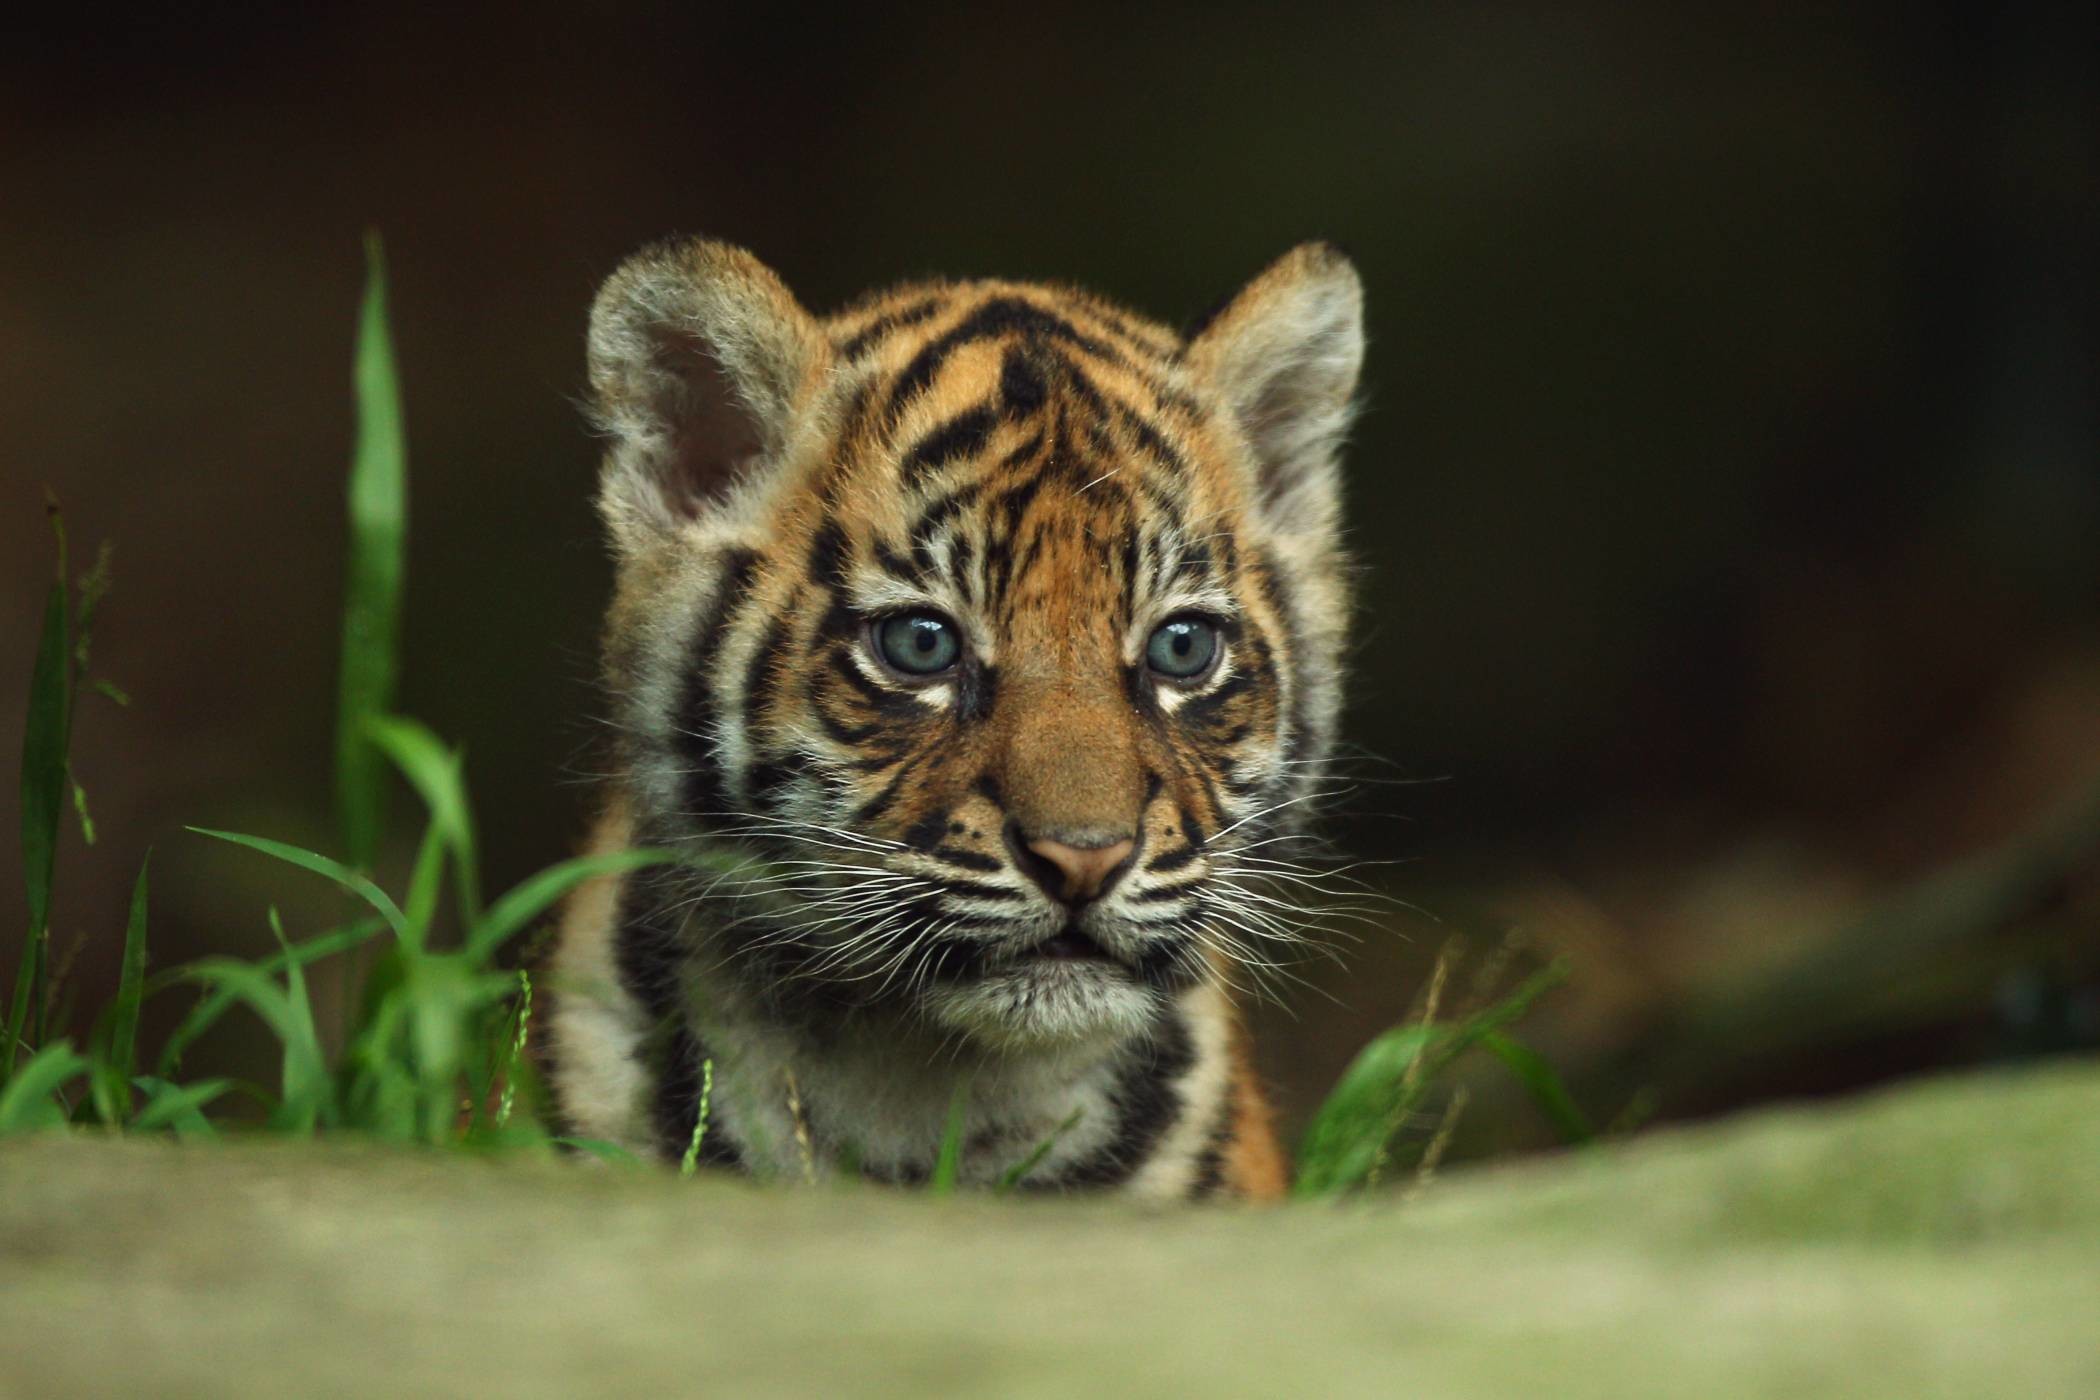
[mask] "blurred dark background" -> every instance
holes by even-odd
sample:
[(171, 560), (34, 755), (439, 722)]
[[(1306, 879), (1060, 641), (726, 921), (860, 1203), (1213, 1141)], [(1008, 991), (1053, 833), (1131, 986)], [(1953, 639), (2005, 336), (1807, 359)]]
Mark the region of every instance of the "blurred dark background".
[[(1295, 1119), (1365, 1038), (1406, 1012), (1437, 952), (1463, 937), (1476, 970), (1512, 937), (1575, 968), (1530, 1025), (1594, 1116), (1693, 1114), (1935, 1067), (2100, 1044), (2100, 915), (2091, 826), (2049, 815), (2100, 783), (2100, 13), (2061, 5), (1916, 6), (1815, 16), (1766, 7), (1389, 5), (1317, 10), (1040, 4), (1021, 14), (709, 7), (164, 8), (23, 33), (0, 48), (0, 726), (16, 735), (50, 551), (41, 490), (55, 490), (79, 545), (115, 541), (117, 590), (96, 633), (96, 667), (136, 697), (128, 711), (90, 697), (75, 742), (101, 841), (63, 853), (54, 937), (86, 1004), (111, 984), (130, 876), (153, 845), (155, 962), (267, 946), (264, 904), (319, 921), (329, 902), (263, 862), (180, 833), (183, 822), (250, 830), (326, 848), (351, 332), (367, 226), (386, 235), (412, 458), (412, 550), (403, 707), (466, 746), (495, 886), (566, 853), (587, 811), (594, 631), (610, 572), (588, 507), (596, 456), (576, 413), (586, 302), (624, 253), (672, 231), (708, 232), (750, 245), (820, 310), (870, 285), (930, 271), (1071, 278), (1179, 322), (1309, 235), (1349, 246), (1369, 283), (1372, 349), (1350, 504), (1363, 593), (1350, 731), (1364, 785), (1332, 827), (1409, 904), (1263, 1022), (1263, 1056)], [(1544, 1141), (1524, 1109), (1474, 1108), (1466, 1151)], [(1903, 898), (1951, 869), (1976, 899)], [(234, 1064), (263, 1052), (233, 1035), (199, 1052)], [(0, 965), (12, 966), (20, 906), (0, 924)], [(13, 802), (0, 809), (0, 847), (15, 864)]]

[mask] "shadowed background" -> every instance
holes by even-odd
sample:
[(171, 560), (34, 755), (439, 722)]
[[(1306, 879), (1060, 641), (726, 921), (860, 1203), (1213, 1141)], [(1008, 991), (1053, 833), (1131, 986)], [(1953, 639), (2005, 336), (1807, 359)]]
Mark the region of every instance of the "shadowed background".
[[(1404, 1013), (1448, 937), (1468, 938), (1476, 967), (1513, 931), (1575, 969), (1534, 1030), (1599, 1120), (1641, 1100), (1680, 1115), (1954, 1063), (2100, 1044), (2100, 881), (2077, 833), (2046, 874), (1927, 937), (1865, 917), (1911, 882), (1997, 848), (2100, 779), (2100, 31), (2064, 6), (1912, 7), (1882, 18), (1440, 5), (1282, 12), (1038, 4), (1026, 17), (778, 12), (772, 28), (705, 6), (306, 11), (271, 22), (183, 10), (29, 35), (0, 52), (0, 726), (17, 734), (50, 551), (40, 492), (57, 492), (81, 555), (114, 540), (117, 588), (96, 631), (96, 668), (133, 694), (128, 711), (89, 697), (75, 743), (101, 840), (62, 852), (53, 940), (85, 1005), (111, 985), (129, 879), (154, 845), (154, 961), (266, 947), (265, 903), (320, 921), (331, 904), (263, 862), (180, 833), (183, 822), (248, 830), (326, 849), (350, 340), (366, 226), (386, 235), (411, 455), (411, 553), (402, 708), (465, 745), (494, 888), (566, 853), (589, 805), (594, 628), (610, 574), (588, 506), (596, 457), (577, 414), (584, 310), (598, 281), (643, 241), (701, 231), (747, 244), (820, 311), (871, 285), (927, 272), (1068, 278), (1181, 322), (1306, 236), (1348, 246), (1370, 289), (1368, 409), (1350, 455), (1352, 540), (1362, 568), (1348, 767), (1367, 781), (1329, 824), (1341, 848), (1384, 861), (1375, 883), (1433, 917), (1394, 910), (1262, 1023), (1263, 1055), (1295, 1121), (1363, 1039)], [(1546, 1141), (1524, 1109), (1474, 1109), (1464, 1151)], [(230, 1028), (192, 1057), (251, 1067), (267, 1052)], [(0, 925), (0, 963), (12, 966), (20, 909)]]

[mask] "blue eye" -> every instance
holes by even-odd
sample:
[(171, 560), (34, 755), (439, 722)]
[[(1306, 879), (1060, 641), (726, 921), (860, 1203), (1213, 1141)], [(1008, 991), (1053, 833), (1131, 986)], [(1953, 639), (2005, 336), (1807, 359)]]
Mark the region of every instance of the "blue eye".
[(1154, 630), (1146, 645), (1146, 662), (1154, 672), (1175, 679), (1189, 679), (1200, 675), (1210, 667), (1218, 649), (1216, 627), (1203, 618), (1184, 617), (1170, 620)]
[(914, 676), (929, 676), (948, 669), (956, 663), (962, 647), (956, 629), (948, 620), (932, 614), (912, 613), (887, 618), (877, 623), (874, 630), (877, 647), (883, 660), (900, 672)]

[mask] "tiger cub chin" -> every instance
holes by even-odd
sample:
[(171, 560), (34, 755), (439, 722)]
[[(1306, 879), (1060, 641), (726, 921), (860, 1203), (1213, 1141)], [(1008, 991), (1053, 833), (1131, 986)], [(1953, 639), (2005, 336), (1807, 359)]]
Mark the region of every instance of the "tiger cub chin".
[(676, 1160), (698, 1139), (700, 1159), (793, 1177), (847, 1170), (895, 1183), (926, 1180), (958, 1121), (961, 1181), (1170, 1197), (1275, 1197), (1287, 1177), (1233, 998), (1291, 931), (1289, 905), (1258, 890), (1264, 860), (1300, 823), (1335, 726), (1345, 608), (1337, 458), (1362, 360), (1361, 283), (1347, 258), (1324, 244), (1293, 249), (1185, 336), (1072, 287), (1001, 281), (921, 282), (818, 318), (748, 252), (713, 241), (656, 245), (623, 264), (595, 299), (587, 344), (594, 411), (607, 444), (598, 502), (618, 564), (603, 666), (618, 748), (593, 848), (664, 847), (693, 857), (586, 886), (566, 907), (548, 969), (554, 999), (543, 1053), (559, 1112), (572, 1132)]

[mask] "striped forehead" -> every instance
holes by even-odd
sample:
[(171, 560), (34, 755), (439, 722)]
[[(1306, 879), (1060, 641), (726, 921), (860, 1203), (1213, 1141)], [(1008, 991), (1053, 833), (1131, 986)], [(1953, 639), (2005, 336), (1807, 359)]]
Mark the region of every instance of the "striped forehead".
[(1010, 283), (907, 290), (836, 320), (832, 329), (845, 389), (837, 485), (890, 551), (923, 575), (936, 569), (980, 595), (970, 601), (1005, 614), (1050, 604), (1065, 613), (1119, 603), (1173, 565), (1185, 522), (1227, 508), (1213, 474), (1201, 470), (1204, 406), (1184, 381), (1178, 338), (1082, 294)]

